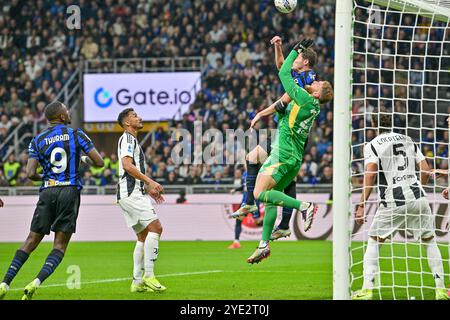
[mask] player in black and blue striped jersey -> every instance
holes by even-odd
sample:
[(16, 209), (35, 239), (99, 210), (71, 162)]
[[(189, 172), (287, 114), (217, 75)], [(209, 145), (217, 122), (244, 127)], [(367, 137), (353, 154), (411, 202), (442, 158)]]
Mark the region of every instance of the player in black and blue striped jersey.
[[(266, 142), (261, 143), (261, 137), (258, 137), (259, 144), (248, 154), (246, 159), (247, 167), (247, 185), (248, 193), (247, 204), (232, 214), (232, 217), (238, 217), (252, 213), (258, 210), (254, 200), (253, 192), (255, 185), (257, 175), (262, 163), (266, 160), (271, 151), (270, 142), (270, 132)], [(303, 88), (310, 85), (317, 80), (317, 76), (313, 68), (317, 58), (316, 52), (308, 47), (295, 60), (292, 67), (291, 74), (297, 84)], [(271, 240), (275, 240), (284, 237), (290, 236), (289, 223), (294, 209), (283, 208), (282, 215), (282, 219), (279, 224), (272, 233)], [(259, 120), (263, 117), (271, 115), (287, 106), (291, 100), (289, 95), (285, 94), (273, 104), (260, 112), (252, 119), (251, 128), (253, 128)], [(275, 62), (278, 69), (280, 69), (284, 61), (282, 49), (282, 42), (280, 36), (274, 36), (270, 43), (274, 45), (275, 53)], [(294, 198), (296, 197), (296, 182), (295, 180), (283, 191), (288, 195)], [(310, 229), (312, 222), (312, 217), (302, 217), (304, 221), (304, 227), (305, 231)], [(267, 144), (266, 149), (261, 145)]]
[[(71, 237), (76, 229), (76, 223), (80, 202), (80, 194), (82, 187), (79, 170), (80, 161), (96, 167), (103, 167), (104, 163), (102, 158), (87, 135), (80, 129), (75, 130), (68, 126), (71, 122), (69, 110), (63, 103), (56, 101), (45, 107), (45, 114), (50, 126), (32, 140), (29, 146), (29, 159), (27, 165), (27, 172), (28, 178), (34, 181), (42, 181), (39, 194), (39, 199), (32, 220), (29, 234), (25, 242), (15, 255), (0, 286), (0, 300), (6, 295), (10, 284), (30, 255), (37, 247), (45, 235), (51, 231), (55, 232), (54, 246), (47, 258), (44, 265), (35, 279), (25, 287), (23, 300), (30, 300), (40, 284), (52, 274), (62, 260)], [(40, 164), (43, 169), (42, 175), (36, 172)], [(88, 155), (82, 157), (83, 152)]]

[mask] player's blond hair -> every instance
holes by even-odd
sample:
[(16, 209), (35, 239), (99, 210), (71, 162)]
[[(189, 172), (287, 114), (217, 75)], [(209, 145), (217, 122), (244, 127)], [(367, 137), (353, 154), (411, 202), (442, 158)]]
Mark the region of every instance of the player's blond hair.
[(319, 102), (322, 104), (326, 103), (332, 100), (333, 98), (333, 88), (330, 82), (326, 81), (323, 82), (321, 93), (320, 91)]

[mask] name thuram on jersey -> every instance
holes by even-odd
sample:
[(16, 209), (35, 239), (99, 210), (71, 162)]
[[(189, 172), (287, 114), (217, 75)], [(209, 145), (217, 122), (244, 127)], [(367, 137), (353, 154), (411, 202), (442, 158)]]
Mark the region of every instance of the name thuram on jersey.
[(87, 135), (80, 129), (75, 130), (63, 124), (60, 124), (49, 127), (37, 136), (30, 142), (29, 149), (29, 157), (38, 160), (43, 169), (43, 176), (41, 190), (49, 187), (66, 186), (75, 186), (81, 189), (82, 185), (79, 173), (79, 165), (82, 152), (88, 154), (94, 147), (93, 143)]

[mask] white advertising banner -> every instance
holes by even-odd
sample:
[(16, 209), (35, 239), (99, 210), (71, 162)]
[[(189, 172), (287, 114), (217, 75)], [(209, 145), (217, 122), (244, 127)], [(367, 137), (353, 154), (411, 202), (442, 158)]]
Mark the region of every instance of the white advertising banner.
[(145, 121), (156, 121), (168, 119), (172, 119), (181, 107), (182, 114), (195, 100), (196, 93), (201, 89), (201, 72), (167, 72), (163, 73), (129, 73), (117, 74), (113, 73), (91, 74), (84, 74), (84, 122), (116, 122), (120, 111), (129, 107), (134, 108), (138, 115)]
[[(241, 195), (218, 194), (196, 194), (187, 196), (188, 203), (182, 204), (176, 204), (177, 195), (166, 195), (166, 202), (161, 205), (155, 205), (156, 211), (164, 228), (162, 240), (233, 240), (235, 220), (230, 218), (229, 214), (238, 208), (242, 197)], [(132, 230), (127, 227), (119, 206), (115, 204), (117, 197), (110, 195), (82, 195), (76, 233), (72, 239), (76, 241), (135, 241), (135, 236)], [(5, 203), (0, 215), (0, 242), (20, 242), (24, 241), (28, 233), (38, 196), (17, 196), (15, 197), (2, 197)], [(280, 241), (319, 239), (332, 240), (332, 208), (329, 194), (298, 194), (298, 198), (318, 203), (319, 207), (311, 230), (304, 233), (302, 219), (298, 214), (291, 219), (292, 236), (288, 239), (284, 239)], [(433, 211), (436, 215), (437, 241), (449, 241), (448, 226), (448, 203), (444, 201), (432, 203)], [(241, 240), (260, 240), (262, 227), (256, 225), (251, 215), (245, 218), (242, 225)], [(367, 230), (377, 207), (373, 205), (368, 208), (368, 222), (362, 227), (353, 224), (353, 218), (349, 227), (353, 228), (353, 241), (367, 240)], [(405, 233), (399, 233), (395, 240), (404, 240)], [(359, 200), (359, 195), (353, 195), (355, 203)], [(53, 236), (46, 236), (45, 240), (51, 241)], [(429, 195), (429, 200), (433, 201), (433, 195)], [(281, 220), (281, 209), (277, 221)]]

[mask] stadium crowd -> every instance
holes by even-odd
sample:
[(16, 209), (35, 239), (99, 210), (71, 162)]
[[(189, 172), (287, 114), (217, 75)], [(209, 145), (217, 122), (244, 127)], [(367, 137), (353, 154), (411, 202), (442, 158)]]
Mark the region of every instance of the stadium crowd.
[[(203, 122), (203, 130), (216, 128), (224, 132), (228, 129), (248, 129), (251, 120), (257, 112), (274, 102), (283, 92), (275, 67), (273, 48), (268, 41), (275, 35), (282, 36), (284, 54), (288, 53), (293, 44), (303, 37), (313, 37), (318, 58), (314, 68), (320, 78), (333, 82), (334, 2), (330, 0), (300, 1), (298, 10), (287, 19), (276, 13), (271, 0), (258, 1), (164, 0), (155, 1), (129, 0), (79, 1), (82, 11), (82, 30), (64, 30), (67, 17), (64, 9), (73, 2), (60, 0), (50, 1), (28, 1), (14, 0), (0, 4), (0, 146), (11, 131), (21, 122), (29, 124), (23, 130), (31, 131), (34, 123), (38, 123), (38, 130), (45, 126), (43, 107), (55, 97), (82, 59), (98, 58), (155, 57), (179, 57), (202, 56), (206, 66), (202, 81), (203, 88), (180, 121), (172, 121), (171, 128), (186, 128), (192, 132), (195, 120)], [(169, 139), (170, 133), (159, 130), (155, 134), (155, 144), (145, 148), (149, 163), (149, 173), (162, 183), (231, 183), (238, 180), (242, 170), (240, 165), (213, 164), (175, 166), (170, 156), (174, 143)], [(300, 183), (330, 183), (332, 178), (332, 103), (324, 106), (311, 132), (299, 178)], [(25, 150), (18, 159), (9, 158), (0, 174), (0, 185), (28, 184), (24, 171), (27, 156)], [(109, 167), (99, 172), (86, 171), (82, 177), (85, 184), (114, 184), (116, 179), (114, 168)], [(262, 120), (261, 128), (276, 128), (276, 119), (270, 117)], [(110, 71), (110, 65), (103, 65), (103, 71)], [(133, 71), (133, 65), (126, 65), (127, 71)], [(164, 67), (155, 60), (153, 67)]]
[[(179, 0), (175, 1), (110, 0), (91, 2), (81, 1), (83, 22), (81, 30), (61, 30), (67, 19), (65, 11), (68, 1), (14, 1), (0, 4), (0, 146), (13, 129), (21, 122), (27, 123), (20, 135), (31, 131), (36, 122), (38, 131), (46, 126), (43, 110), (46, 104), (53, 100), (82, 59), (102, 58), (203, 57), (205, 66), (202, 82), (202, 89), (180, 121), (172, 121), (170, 130), (183, 127), (193, 133), (195, 123), (201, 122), (204, 130), (214, 128), (224, 132), (228, 129), (248, 129), (251, 120), (257, 112), (273, 103), (283, 92), (275, 66), (273, 49), (269, 42), (274, 35), (282, 36), (285, 55), (295, 42), (304, 37), (314, 38), (318, 59), (314, 67), (320, 79), (333, 82), (334, 62), (334, 2), (329, 0), (311, 1), (299, 1), (299, 9), (294, 13), (295, 19), (284, 19), (276, 13), (271, 0), (259, 1), (254, 0), (238, 1)], [(197, 165), (175, 165), (170, 156), (175, 144), (169, 132), (158, 130), (155, 134), (155, 143), (145, 148), (149, 163), (149, 173), (165, 184), (190, 183), (207, 183), (220, 184), (238, 182), (243, 166), (216, 163)], [(311, 132), (299, 178), (299, 183), (332, 183), (332, 103), (324, 106)], [(401, 98), (391, 106), (388, 97), (392, 96), (392, 78), (394, 63), (387, 58), (383, 62), (384, 69), (379, 81), (383, 84), (378, 88), (366, 86), (366, 106), (354, 102), (354, 113), (375, 110), (381, 105), (396, 112), (396, 127), (406, 126), (406, 112), (417, 112), (418, 102), (411, 99), (407, 106)], [(24, 171), (27, 155), (24, 151), (17, 160), (11, 156), (0, 174), (0, 185), (31, 184), (26, 179)], [(86, 169), (82, 179), (88, 185), (116, 184), (115, 168), (110, 166), (100, 171)], [(433, 148), (433, 135), (424, 131), (422, 138), (424, 153), (429, 157), (446, 157), (448, 152), (444, 145)], [(368, 72), (366, 76), (356, 72), (354, 83), (376, 82), (378, 74)], [(387, 42), (386, 50), (395, 50), (396, 40), (408, 39), (407, 31)], [(263, 119), (260, 128), (276, 129), (276, 118), (268, 117)], [(427, 76), (421, 80), (417, 73), (411, 72), (406, 76), (412, 84), (422, 85)], [(353, 123), (354, 129), (370, 126), (367, 120), (355, 117)], [(364, 135), (359, 131), (353, 135), (353, 145), (363, 143)], [(354, 98), (362, 97), (364, 86), (354, 85)], [(410, 61), (403, 57), (396, 65), (409, 64), (420, 66), (420, 61)], [(365, 55), (357, 55), (354, 62), (362, 66)], [(354, 160), (361, 157), (362, 148), (354, 148)], [(364, 52), (363, 43), (355, 43), (355, 51)], [(354, 161), (355, 173), (361, 172), (361, 162)], [(418, 121), (413, 114), (408, 120), (411, 127)], [(446, 140), (444, 130), (434, 139)], [(365, 27), (355, 29), (364, 38)], [(133, 65), (126, 65), (122, 71), (133, 71)], [(156, 59), (152, 67), (165, 67)], [(368, 142), (374, 133), (369, 130), (365, 137)], [(444, 169), (446, 161), (442, 161), (436, 164)], [(179, 64), (196, 62), (181, 59)], [(3, 157), (7, 149), (7, 144), (0, 152)], [(232, 156), (243, 157), (227, 149)], [(389, 37), (391, 30), (385, 30), (385, 37)], [(112, 71), (105, 64), (102, 71)], [(377, 46), (376, 41), (371, 39), (371, 46)], [(409, 92), (421, 91), (413, 88)]]

